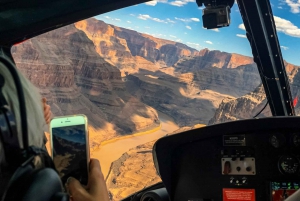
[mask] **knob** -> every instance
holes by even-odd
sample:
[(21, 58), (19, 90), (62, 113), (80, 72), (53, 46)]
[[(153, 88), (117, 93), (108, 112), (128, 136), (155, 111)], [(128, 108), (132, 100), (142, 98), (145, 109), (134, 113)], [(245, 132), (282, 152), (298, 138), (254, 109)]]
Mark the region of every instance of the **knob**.
[(241, 167), (238, 166), (236, 169), (238, 172), (241, 170)]
[(239, 184), (239, 180), (236, 180), (236, 184)]
[(246, 171), (250, 172), (252, 169), (250, 166), (246, 168)]
[(244, 179), (245, 180), (242, 180), (243, 185), (244, 184), (248, 181)]

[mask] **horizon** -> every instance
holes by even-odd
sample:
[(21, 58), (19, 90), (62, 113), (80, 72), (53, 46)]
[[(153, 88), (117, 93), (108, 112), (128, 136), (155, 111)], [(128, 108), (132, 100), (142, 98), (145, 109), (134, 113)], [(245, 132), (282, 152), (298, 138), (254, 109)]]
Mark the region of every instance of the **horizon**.
[[(202, 7), (199, 9), (194, 0), (169, 1), (167, 0), (156, 0), (128, 7), (99, 15), (93, 17), (108, 24), (139, 32), (156, 38), (163, 39), (184, 44), (198, 51), (202, 50), (206, 48), (211, 51), (216, 50), (224, 52), (237, 54), (253, 58), (252, 51), (248, 40), (245, 34), (245, 30), (243, 23), (237, 4), (235, 3), (231, 10), (231, 26), (218, 29), (208, 30), (202, 27)], [(297, 51), (300, 46), (300, 20), (295, 19), (300, 16), (300, 5), (290, 5), (288, 0), (281, 0), (278, 2), (271, 0), (271, 4), (277, 29), (277, 33), (283, 57), (284, 60), (293, 65), (300, 66), (300, 60)]]

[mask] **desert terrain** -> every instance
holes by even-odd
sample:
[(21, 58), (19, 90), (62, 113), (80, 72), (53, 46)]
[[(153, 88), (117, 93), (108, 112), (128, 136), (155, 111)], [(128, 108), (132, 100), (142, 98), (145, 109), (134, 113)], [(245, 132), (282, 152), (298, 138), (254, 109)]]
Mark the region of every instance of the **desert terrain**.
[[(33, 38), (13, 47), (12, 54), (18, 68), (40, 91), (41, 95), (47, 98), (55, 116), (75, 114), (85, 114), (89, 121), (90, 142), (91, 156), (100, 159), (107, 182), (112, 200), (119, 200), (147, 186), (160, 181), (154, 169), (151, 150), (155, 140), (168, 134), (207, 125), (242, 119), (252, 118), (266, 103), (266, 97), (256, 65), (251, 57), (215, 50), (203, 49), (199, 51), (184, 44), (170, 40), (157, 38), (146, 34), (109, 24), (94, 18), (90, 18)], [(290, 80), (293, 98), (300, 95), (300, 76), (299, 67), (285, 62), (288, 75)], [(259, 117), (271, 116), (268, 108)], [(300, 108), (297, 104), (295, 112), (300, 113)]]

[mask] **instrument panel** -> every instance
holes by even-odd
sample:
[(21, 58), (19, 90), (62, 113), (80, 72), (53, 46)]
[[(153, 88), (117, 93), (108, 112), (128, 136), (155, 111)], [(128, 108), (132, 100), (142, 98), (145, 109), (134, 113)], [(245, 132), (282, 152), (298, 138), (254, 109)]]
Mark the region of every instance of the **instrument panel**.
[(299, 189), (300, 175), (300, 130), (300, 117), (277, 117), (271, 118), (247, 120), (232, 122), (201, 128), (160, 139), (154, 146), (154, 158), (156, 167), (159, 172), (169, 194), (171, 199), (177, 201), (187, 200), (192, 201), (200, 200), (215, 201), (283, 201)]

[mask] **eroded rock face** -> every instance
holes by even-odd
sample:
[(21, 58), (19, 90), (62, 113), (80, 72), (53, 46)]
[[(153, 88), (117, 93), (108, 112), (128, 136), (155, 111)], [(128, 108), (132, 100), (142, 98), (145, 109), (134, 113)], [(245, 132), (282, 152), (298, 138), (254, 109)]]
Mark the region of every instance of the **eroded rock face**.
[(118, 68), (106, 62), (95, 50), (93, 42), (87, 37), (85, 33), (79, 30), (73, 25), (72, 25), (41, 35), (12, 48), (12, 53), (16, 62), (17, 66), (33, 84), (39, 88), (43, 96), (47, 98), (52, 108), (52, 112), (56, 115), (87, 114), (89, 122), (93, 127), (94, 134), (92, 138), (96, 137), (98, 143), (105, 139), (109, 139), (124, 134), (130, 134), (140, 129), (144, 129), (158, 123), (157, 113), (154, 109), (142, 103), (128, 93), (121, 78), (121, 73)]
[[(89, 38), (94, 42), (97, 52), (107, 60), (114, 63), (119, 69), (124, 69), (126, 65), (126, 71), (132, 71), (138, 66), (140, 69), (139, 62), (143, 57), (146, 60), (151, 62), (153, 65), (149, 64), (148, 69), (155, 68), (152, 63), (159, 62), (164, 62), (168, 66), (172, 66), (181, 58), (198, 54), (198, 51), (183, 44), (172, 41), (156, 38), (146, 34), (142, 34), (135, 31), (106, 24), (102, 21), (92, 18), (75, 23), (75, 26), (86, 33)], [(138, 60), (136, 60), (136, 56), (142, 57)]]
[[(224, 99), (217, 110), (213, 118), (209, 122), (209, 124), (213, 124), (226, 122), (236, 120), (246, 119), (250, 119), (254, 117), (265, 105), (267, 101), (265, 92), (261, 83), (254, 91), (241, 97), (233, 99)], [(298, 97), (299, 99), (300, 93), (300, 76), (299, 67), (288, 63), (285, 61), (286, 70), (289, 78), (292, 96), (294, 98)], [(263, 117), (272, 116), (269, 106), (268, 105), (259, 117)], [(300, 106), (298, 103), (295, 108), (296, 115), (300, 115)]]
[[(261, 85), (254, 90), (254, 91), (247, 94), (239, 98), (233, 99), (228, 98), (223, 100), (216, 112), (213, 118), (209, 121), (209, 125), (214, 124), (243, 119), (250, 119), (254, 117), (265, 105), (267, 101), (266, 102), (266, 97), (262, 83)], [(264, 112), (258, 117), (262, 117), (271, 116), (271, 115), (269, 107), (268, 105)]]

